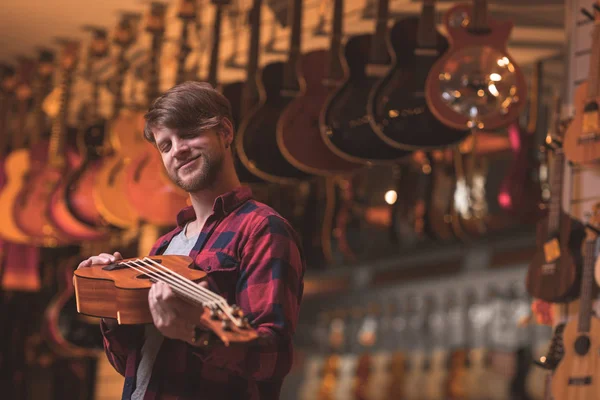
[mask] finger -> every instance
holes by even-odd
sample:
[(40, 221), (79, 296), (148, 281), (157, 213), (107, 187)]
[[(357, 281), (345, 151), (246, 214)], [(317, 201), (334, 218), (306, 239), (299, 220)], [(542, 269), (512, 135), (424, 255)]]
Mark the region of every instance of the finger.
[(123, 258), (120, 252), (117, 251), (113, 253), (113, 255), (115, 258), (115, 259), (119, 260), (123, 259)]
[(87, 259), (83, 261), (78, 265), (77, 269), (82, 268), (90, 267), (92, 266), (92, 262), (91, 259)]

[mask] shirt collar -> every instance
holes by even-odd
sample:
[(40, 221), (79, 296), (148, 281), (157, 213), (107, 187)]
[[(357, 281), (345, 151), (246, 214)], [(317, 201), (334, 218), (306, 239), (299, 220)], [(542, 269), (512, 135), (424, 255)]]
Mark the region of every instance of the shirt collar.
[[(252, 198), (252, 192), (250, 188), (245, 186), (241, 186), (231, 191), (224, 193), (216, 198), (213, 205), (213, 213), (218, 217), (225, 217), (248, 200)], [(192, 206), (188, 206), (180, 211), (177, 216), (177, 224), (182, 230), (186, 223), (196, 218), (195, 212)]]

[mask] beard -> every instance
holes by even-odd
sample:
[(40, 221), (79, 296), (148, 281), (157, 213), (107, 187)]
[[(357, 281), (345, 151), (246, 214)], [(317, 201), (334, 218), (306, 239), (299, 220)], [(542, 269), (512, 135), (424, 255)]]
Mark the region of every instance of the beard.
[(177, 170), (174, 174), (168, 173), (170, 179), (179, 187), (189, 193), (204, 190), (213, 186), (217, 180), (223, 164), (224, 156), (221, 151), (215, 151), (200, 154), (200, 167), (190, 172), (186, 180), (182, 179), (177, 174)]

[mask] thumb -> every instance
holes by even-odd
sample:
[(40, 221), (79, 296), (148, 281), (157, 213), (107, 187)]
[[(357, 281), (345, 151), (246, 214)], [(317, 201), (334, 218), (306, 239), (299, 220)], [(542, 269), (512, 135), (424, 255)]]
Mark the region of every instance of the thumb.
[(120, 260), (118, 259), (123, 259), (123, 258), (120, 252), (117, 251), (113, 253), (113, 256), (116, 258), (114, 259)]

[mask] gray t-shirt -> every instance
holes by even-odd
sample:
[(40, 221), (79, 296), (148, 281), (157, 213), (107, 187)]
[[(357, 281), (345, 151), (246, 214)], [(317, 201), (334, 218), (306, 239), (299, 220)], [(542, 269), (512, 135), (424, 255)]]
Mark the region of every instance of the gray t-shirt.
[[(142, 400), (147, 389), (152, 372), (154, 362), (164, 339), (164, 337), (152, 323), (145, 325), (145, 340), (141, 350), (141, 357), (136, 376), (136, 388), (131, 397), (132, 400)], [(188, 255), (197, 241), (199, 233), (189, 238), (186, 237), (187, 225), (178, 235), (174, 236), (169, 245), (163, 254), (166, 255)]]

